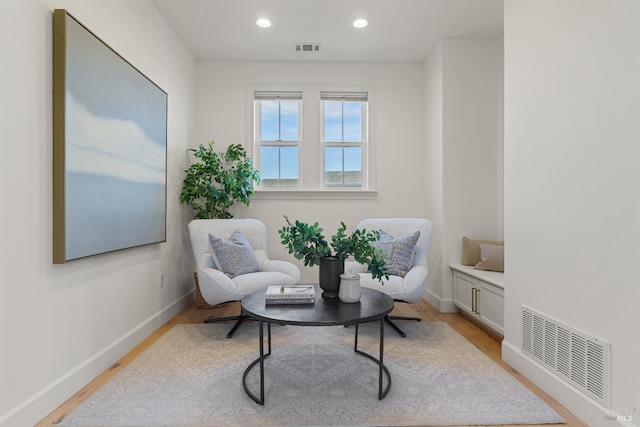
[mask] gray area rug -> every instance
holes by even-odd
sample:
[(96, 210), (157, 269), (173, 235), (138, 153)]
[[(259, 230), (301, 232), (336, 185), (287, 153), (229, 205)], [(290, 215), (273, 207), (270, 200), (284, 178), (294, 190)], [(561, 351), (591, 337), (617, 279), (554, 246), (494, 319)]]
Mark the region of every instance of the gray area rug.
[[(241, 381), (244, 370), (258, 355), (257, 323), (250, 322), (242, 326), (232, 339), (226, 339), (229, 324), (194, 324), (176, 325), (61, 422), (61, 426), (376, 426), (537, 424), (565, 422), (562, 418), (539, 398), (443, 322), (402, 322), (408, 337), (403, 339), (390, 329), (385, 330), (385, 362), (392, 376), (391, 390), (383, 401), (377, 399), (378, 369), (375, 363), (353, 352), (354, 328), (326, 327), (272, 326), (272, 356), (265, 361), (265, 406), (256, 405), (244, 392)], [(378, 355), (378, 323), (360, 326), (359, 349)], [(259, 370), (256, 365), (249, 377), (249, 386), (257, 395)]]

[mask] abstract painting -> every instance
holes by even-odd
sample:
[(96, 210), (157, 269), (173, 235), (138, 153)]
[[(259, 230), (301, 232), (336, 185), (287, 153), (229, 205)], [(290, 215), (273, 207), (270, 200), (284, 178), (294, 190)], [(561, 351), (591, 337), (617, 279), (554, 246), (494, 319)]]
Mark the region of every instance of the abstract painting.
[(58, 263), (137, 246), (166, 241), (167, 94), (72, 16), (65, 9), (55, 9), (53, 18), (53, 262)]

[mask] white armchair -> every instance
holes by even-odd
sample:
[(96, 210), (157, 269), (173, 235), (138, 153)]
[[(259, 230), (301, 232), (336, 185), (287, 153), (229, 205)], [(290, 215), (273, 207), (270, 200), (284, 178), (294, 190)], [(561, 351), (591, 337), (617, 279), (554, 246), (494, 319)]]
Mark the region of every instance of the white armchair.
[[(241, 300), (245, 296), (256, 290), (265, 288), (271, 285), (289, 285), (298, 283), (300, 276), (300, 272), (297, 266), (289, 262), (268, 259), (267, 252), (267, 236), (265, 224), (256, 219), (197, 219), (190, 222), (188, 226), (192, 247), (197, 269), (198, 280), (202, 297), (208, 304), (215, 305), (225, 302)], [(213, 234), (224, 239), (229, 239), (237, 229), (248, 239), (260, 266), (260, 271), (251, 273), (243, 274), (231, 278), (216, 268), (209, 246), (209, 233)], [(205, 323), (233, 320), (237, 321), (228, 335), (229, 339), (247, 317), (240, 315), (235, 317), (213, 318), (206, 319)]]
[[(431, 242), (432, 230), (432, 224), (430, 220), (421, 218), (373, 218), (361, 220), (355, 228), (378, 231), (382, 230), (394, 237), (402, 236), (417, 231), (421, 232), (416, 244), (410, 269), (404, 277), (391, 275), (388, 280), (384, 280), (383, 285), (377, 280), (371, 277), (371, 273), (366, 272), (368, 267), (355, 262), (345, 263), (345, 270), (360, 274), (360, 282), (362, 287), (378, 290), (392, 297), (395, 301), (411, 303), (417, 303), (423, 296), (426, 289), (428, 272), (427, 267), (427, 258)], [(395, 316), (386, 316), (385, 321), (397, 331), (403, 338), (407, 335), (391, 320), (411, 320), (420, 321), (420, 319)]]

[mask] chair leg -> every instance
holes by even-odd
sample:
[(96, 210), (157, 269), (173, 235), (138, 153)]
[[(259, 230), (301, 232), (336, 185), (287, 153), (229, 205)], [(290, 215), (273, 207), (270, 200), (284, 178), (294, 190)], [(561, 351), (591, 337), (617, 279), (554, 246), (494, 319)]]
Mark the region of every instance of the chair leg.
[(421, 319), (419, 318), (414, 317), (392, 316), (386, 315), (384, 319), (386, 323), (390, 325), (400, 336), (404, 338), (406, 337), (406, 333), (405, 333), (391, 320), (402, 320), (421, 321)]
[(249, 319), (248, 316), (242, 315), (237, 316), (223, 317), (220, 318), (211, 317), (204, 320), (204, 323), (210, 323), (230, 321), (236, 321), (232, 328), (227, 335), (227, 338), (232, 338), (233, 335), (238, 328), (245, 320)]

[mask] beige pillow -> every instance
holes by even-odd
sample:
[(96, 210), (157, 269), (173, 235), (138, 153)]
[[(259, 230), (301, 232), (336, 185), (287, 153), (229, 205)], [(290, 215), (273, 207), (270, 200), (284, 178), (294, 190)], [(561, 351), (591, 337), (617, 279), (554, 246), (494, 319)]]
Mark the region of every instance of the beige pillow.
[(463, 265), (474, 266), (481, 261), (480, 244), (496, 245), (500, 246), (504, 246), (504, 242), (502, 241), (480, 240), (476, 240), (463, 237), (462, 263)]
[(481, 261), (473, 267), (475, 268), (473, 269), (500, 272), (504, 272), (504, 246), (498, 245), (480, 244), (481, 257)]

